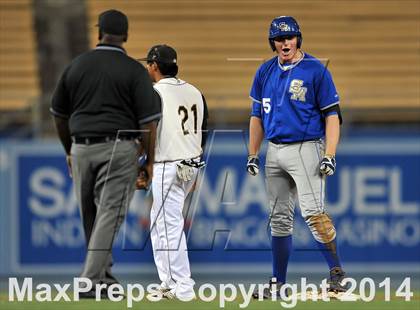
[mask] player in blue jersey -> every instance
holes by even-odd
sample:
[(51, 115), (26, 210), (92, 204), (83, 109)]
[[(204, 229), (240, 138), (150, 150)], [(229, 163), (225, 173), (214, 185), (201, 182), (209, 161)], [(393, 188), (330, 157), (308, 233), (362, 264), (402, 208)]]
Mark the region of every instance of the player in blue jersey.
[[(276, 282), (273, 286), (277, 291), (285, 283), (288, 262), (291, 251), (295, 201), (297, 199), (303, 216), (329, 266), (330, 274), (330, 292), (342, 292), (347, 289), (342, 283), (344, 273), (337, 252), (335, 227), (325, 209), (325, 176), (334, 174), (336, 166), (335, 155), (340, 133), (341, 116), (339, 104), (339, 98), (330, 73), (320, 61), (301, 50), (302, 37), (299, 25), (292, 16), (280, 16), (272, 21), (269, 32), (269, 43), (272, 49), (277, 55), (260, 66), (256, 73), (250, 95), (253, 101), (250, 122), (249, 156), (246, 170), (253, 176), (259, 173), (259, 162), (258, 155), (261, 144), (264, 138), (269, 141), (265, 164), (266, 182), (271, 212), (270, 221), (272, 240), (273, 271), (271, 283)], [(271, 298), (271, 289), (254, 294), (254, 298)]]

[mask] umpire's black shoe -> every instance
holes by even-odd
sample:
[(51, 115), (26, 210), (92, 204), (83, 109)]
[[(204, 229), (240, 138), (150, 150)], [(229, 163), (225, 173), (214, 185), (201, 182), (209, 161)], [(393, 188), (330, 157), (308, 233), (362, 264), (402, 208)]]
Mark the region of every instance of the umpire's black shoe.
[(257, 287), (253, 293), (252, 295), (253, 299), (260, 299), (260, 295), (262, 300), (263, 299), (272, 299), (273, 294), (274, 294), (278, 297), (280, 297), (280, 289), (283, 283), (278, 283), (276, 278), (274, 277), (270, 279), (269, 283), (269, 287), (264, 287), (264, 288), (261, 293), (258, 287)]
[(328, 281), (329, 287), (328, 291), (337, 293), (341, 292), (345, 292), (349, 289), (350, 283), (343, 284), (343, 280), (345, 277), (345, 273), (340, 267), (336, 267), (330, 270), (330, 280)]
[(95, 299), (96, 297), (96, 292), (93, 290), (91, 290), (87, 292), (80, 292), (79, 295), (79, 299)]
[[(80, 292), (79, 295), (79, 299), (96, 299), (96, 290), (94, 289), (89, 290), (91, 291), (85, 292)], [(107, 288), (106, 290), (105, 288), (101, 290), (100, 297), (101, 300), (108, 299)]]

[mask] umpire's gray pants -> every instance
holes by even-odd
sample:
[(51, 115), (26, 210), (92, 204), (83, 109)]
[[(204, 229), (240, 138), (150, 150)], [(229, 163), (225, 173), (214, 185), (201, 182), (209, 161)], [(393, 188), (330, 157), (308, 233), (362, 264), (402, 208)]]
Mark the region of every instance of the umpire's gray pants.
[(309, 141), (301, 143), (285, 144), (278, 144), (269, 143), (267, 152), (265, 169), (266, 177), (266, 184), (269, 196), (270, 210), (270, 218), (271, 234), (278, 237), (291, 235), (293, 231), (294, 210), (297, 197), (301, 211), (303, 217), (318, 215), (324, 212), (325, 180), (319, 171), (319, 164), (324, 152), (324, 146), (322, 140), (316, 141)]
[(73, 180), (77, 199), (80, 205), (80, 210), (88, 248), (83, 271), (80, 277), (86, 277), (92, 280), (93, 285), (100, 283), (113, 283), (118, 282), (111, 273), (112, 257), (111, 252), (113, 241), (125, 217), (126, 211), (134, 193), (137, 170), (136, 165), (137, 149), (134, 141), (109, 142), (89, 145), (79, 144), (73, 144), (71, 150)]

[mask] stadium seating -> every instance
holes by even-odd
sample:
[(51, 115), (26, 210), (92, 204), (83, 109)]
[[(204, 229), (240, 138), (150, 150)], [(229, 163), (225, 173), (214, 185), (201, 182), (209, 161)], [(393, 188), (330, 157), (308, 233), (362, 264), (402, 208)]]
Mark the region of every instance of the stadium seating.
[(33, 24), (32, 4), (32, 0), (1, 0), (0, 5), (0, 111), (13, 111), (25, 109), (30, 107), (32, 102), (40, 95), (35, 35)]
[[(304, 39), (303, 47), (305, 51), (328, 62), (341, 97), (343, 108), (361, 110), (383, 109), (388, 110), (418, 108), (420, 95), (419, 23), (420, 7), (416, 1), (306, 1), (198, 1), (180, 0), (176, 1), (130, 0), (87, 0), (89, 38), (93, 47), (97, 40), (97, 17), (100, 12), (112, 8), (120, 9), (128, 15), (130, 20), (130, 31), (127, 49), (132, 57), (144, 56), (150, 46), (159, 43), (167, 43), (176, 48), (179, 54), (180, 76), (200, 88), (206, 96), (211, 108), (244, 110), (249, 107), (248, 93), (256, 69), (263, 60), (272, 57), (267, 40), (267, 29), (272, 18), (278, 15), (294, 15), (300, 23)], [(40, 94), (36, 47), (31, 0), (1, 0), (0, 8), (0, 110), (15, 110), (27, 108)]]
[[(303, 34), (303, 49), (314, 56), (327, 60), (340, 94), (343, 107), (353, 109), (419, 108), (419, 4), (415, 1), (315, 1), (311, 2), (287, 1), (192, 1), (185, 0), (171, 1), (132, 1), (88, 0), (89, 27), (92, 46), (96, 43), (97, 31), (94, 26), (101, 11), (112, 8), (120, 9), (128, 15), (130, 20), (130, 32), (127, 47), (129, 54), (135, 57), (144, 56), (151, 45), (164, 42), (175, 47), (179, 53), (180, 76), (198, 86), (207, 97), (210, 107), (243, 109), (249, 106), (248, 93), (256, 69), (263, 59), (272, 58), (267, 40), (267, 29), (272, 18), (279, 15), (294, 15), (300, 23)], [(233, 58), (246, 58), (241, 61)]]

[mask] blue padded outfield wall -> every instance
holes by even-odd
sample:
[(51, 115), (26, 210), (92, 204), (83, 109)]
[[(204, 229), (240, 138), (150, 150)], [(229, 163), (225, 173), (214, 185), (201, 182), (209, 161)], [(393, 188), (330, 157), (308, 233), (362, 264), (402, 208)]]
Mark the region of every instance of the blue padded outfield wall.
[[(407, 132), (386, 134), (375, 131), (350, 135), (342, 140), (337, 157), (338, 167), (337, 174), (328, 179), (327, 201), (329, 213), (333, 216), (337, 229), (340, 252), (345, 265), (351, 269), (376, 270), (383, 271), (418, 266), (420, 259), (420, 144), (417, 133)], [(79, 271), (84, 257), (84, 238), (77, 204), (74, 197), (71, 180), (68, 176), (62, 149), (58, 141), (18, 141), (2, 140), (0, 145), (1, 245), (0, 274), (72, 273)], [(201, 182), (186, 208), (186, 228), (193, 270), (212, 268), (222, 271), (244, 271), (268, 269), (271, 260), (268, 221), (268, 213), (263, 174), (253, 178), (247, 175), (245, 169), (247, 151), (244, 134), (239, 131), (213, 131), (206, 151), (208, 164)], [(148, 212), (152, 198), (138, 191), (133, 199), (126, 219), (114, 247), (114, 258), (119, 272), (153, 272), (151, 248), (148, 238)], [(294, 249), (291, 259), (291, 268), (311, 268), (324, 263), (299, 212), (295, 212), (297, 218), (293, 240)]]

